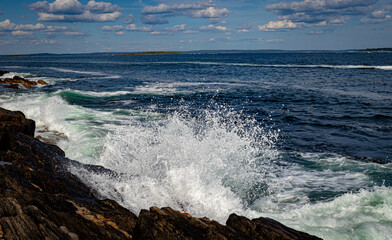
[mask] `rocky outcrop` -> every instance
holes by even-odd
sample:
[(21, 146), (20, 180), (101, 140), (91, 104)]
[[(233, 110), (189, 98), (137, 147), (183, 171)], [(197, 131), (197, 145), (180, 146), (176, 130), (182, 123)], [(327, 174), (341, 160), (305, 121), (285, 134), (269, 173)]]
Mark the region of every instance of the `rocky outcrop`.
[[(48, 83), (42, 80), (34, 81), (29, 80), (19, 76), (15, 76), (12, 78), (6, 78), (3, 80), (0, 79), (0, 84), (3, 84), (4, 87), (9, 88), (19, 89), (22, 85), (23, 86), (27, 89), (35, 88), (35, 86), (40, 85), (48, 85)], [(9, 72), (0, 70), (0, 77)]]
[(13, 112), (0, 108), (0, 239), (138, 239), (320, 239), (318, 238), (289, 228), (271, 219), (263, 218), (250, 220), (234, 214), (230, 216), (225, 226), (207, 218), (196, 218), (172, 209), (152, 207), (148, 210), (142, 210), (138, 217), (112, 200), (101, 200), (94, 196), (93, 191), (72, 174), (67, 171), (67, 165), (72, 164), (94, 171), (111, 171), (100, 167), (82, 165), (66, 158), (64, 152), (56, 146), (48, 144), (34, 138), (35, 122), (28, 119), (20, 112)]

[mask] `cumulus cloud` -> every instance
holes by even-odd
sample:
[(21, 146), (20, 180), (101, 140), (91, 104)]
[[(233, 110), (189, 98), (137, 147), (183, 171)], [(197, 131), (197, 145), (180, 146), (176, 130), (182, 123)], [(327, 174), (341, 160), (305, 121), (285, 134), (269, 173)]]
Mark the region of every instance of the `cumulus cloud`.
[(267, 24), (258, 27), (260, 31), (277, 31), (288, 30), (306, 27), (336, 25), (344, 23), (353, 16), (359, 16), (364, 15), (371, 11), (374, 7), (373, 5), (378, 1), (376, 0), (305, 0), (301, 1), (282, 2), (268, 5), (264, 8), (279, 16), (277, 20), (271, 21)]
[(11, 33), (12, 36), (20, 37), (25, 36), (30, 36), (34, 35), (35, 32), (39, 32), (43, 33), (47, 35), (62, 34), (66, 36), (73, 36), (75, 37), (76, 35), (80, 37), (84, 36), (85, 34), (75, 29), (71, 29), (64, 26), (47, 26), (43, 24), (39, 23), (35, 24), (17, 24), (13, 23), (8, 19), (5, 20), (1, 22), (0, 23), (0, 33)]
[(230, 11), (229, 10), (225, 8), (221, 9), (217, 9), (214, 7), (208, 7), (207, 9), (199, 10), (192, 13), (192, 16), (198, 18), (220, 18), (229, 15)]
[(261, 31), (273, 31), (284, 30), (288, 30), (298, 28), (302, 25), (301, 24), (292, 22), (291, 20), (283, 20), (279, 21), (279, 20), (277, 21), (271, 21), (267, 24), (260, 26), (258, 26), (258, 30)]
[(379, 23), (384, 22), (390, 20), (392, 20), (392, 17), (390, 12), (392, 8), (392, 6), (384, 6), (384, 8), (376, 10), (375, 10), (372, 12), (367, 16), (361, 19), (361, 23)]
[(122, 17), (122, 9), (118, 6), (111, 3), (105, 2), (98, 2), (91, 0), (85, 5), (81, 4), (78, 0), (55, 0), (54, 2), (50, 3), (46, 1), (40, 1), (29, 5), (30, 10), (37, 12), (40, 21), (75, 22), (102, 22), (115, 21)]
[(4, 20), (6, 21), (0, 22), (0, 31), (9, 31), (14, 29), (16, 25), (17, 24), (12, 23), (9, 19)]
[(154, 16), (158, 15), (163, 16), (161, 17), (156, 17), (155, 20), (163, 22), (163, 18), (162, 17), (179, 16), (188, 16), (196, 18), (200, 18), (217, 19), (224, 17), (230, 14), (229, 10), (225, 8), (216, 8), (215, 4), (211, 1), (207, 2), (202, 2), (190, 3), (176, 4), (168, 5), (163, 3), (156, 6), (146, 6), (142, 9), (141, 13), (143, 14), (142, 21), (144, 16), (148, 16), (148, 18), (153, 18), (150, 16)]

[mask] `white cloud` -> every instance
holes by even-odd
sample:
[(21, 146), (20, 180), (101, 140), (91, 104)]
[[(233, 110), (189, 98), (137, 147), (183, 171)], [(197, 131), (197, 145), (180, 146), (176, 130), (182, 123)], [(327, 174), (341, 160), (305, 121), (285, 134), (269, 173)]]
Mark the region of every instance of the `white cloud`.
[(150, 32), (154, 29), (151, 27), (137, 27), (136, 24), (129, 24), (131, 25), (127, 25), (124, 29), (128, 31), (135, 31), (146, 32)]
[(176, 4), (170, 5), (164, 4), (160, 4), (157, 6), (146, 6), (142, 9), (141, 13), (144, 14), (158, 14), (169, 13), (173, 13), (177, 12), (178, 15), (182, 11), (202, 10), (206, 8), (215, 6), (216, 5), (212, 2), (196, 2), (198, 3), (180, 4)]
[(295, 23), (290, 20), (285, 20), (279, 21), (279, 20), (277, 21), (271, 21), (267, 24), (263, 25), (259, 25), (258, 28), (259, 31), (280, 31), (284, 30), (295, 29), (300, 27), (304, 24), (296, 23)]
[(101, 28), (101, 30), (106, 31), (119, 31), (124, 29), (125, 28), (121, 25), (116, 25), (114, 26), (105, 26)]
[(210, 38), (209, 41), (212, 41), (210, 42), (217, 40), (214, 38)]
[(66, 36), (79, 37), (85, 36), (85, 34), (75, 29), (71, 29), (64, 26), (47, 26), (43, 24), (39, 23), (35, 24), (16, 24), (12, 23), (9, 19), (4, 20), (6, 21), (0, 22), (0, 33), (11, 33), (12, 36), (22, 37), (23, 36), (30, 36), (37, 32), (41, 32), (47, 35), (62, 34)]
[[(158, 15), (163, 16), (155, 19), (157, 20), (159, 19), (163, 23), (162, 17), (180, 16), (188, 16), (196, 18), (201, 18), (218, 19), (226, 16), (230, 14), (229, 10), (225, 8), (216, 8), (215, 4), (211, 1), (208, 2), (202, 2), (190, 3), (176, 4), (168, 5), (163, 3), (156, 6), (146, 6), (142, 9), (141, 13), (145, 16), (149, 16), (150, 19), (152, 15), (153, 16)], [(142, 19), (143, 22), (143, 16)]]
[(171, 31), (175, 32), (188, 30), (187, 29), (187, 24), (180, 24), (182, 25), (177, 25), (170, 27), (169, 27), (165, 29)]
[(379, 0), (305, 0), (301, 1), (287, 1), (274, 4), (270, 4), (265, 7), (265, 9), (278, 15), (278, 19), (267, 24), (259, 27), (259, 30), (266, 31), (287, 30), (305, 27), (323, 26), (343, 24), (353, 16), (358, 16), (365, 15), (374, 8), (374, 4)]
[(105, 2), (97, 2), (93, 0), (90, 0), (86, 5), (82, 5), (78, 0), (57, 0), (52, 3), (48, 3), (47, 1), (40, 1), (29, 5), (30, 9), (37, 12), (40, 21), (53, 21), (76, 22), (100, 22), (115, 21), (122, 17), (122, 9), (118, 6), (111, 3)]
[(109, 21), (113, 22), (122, 17), (122, 13), (120, 12), (107, 13), (99, 14), (94, 14), (88, 11), (81, 14), (75, 15), (67, 14), (69, 15), (60, 15), (56, 14), (39, 12), (38, 15), (39, 15), (39, 19), (37, 19), (41, 21), (60, 22), (109, 22)]
[(230, 12), (229, 10), (225, 8), (221, 9), (217, 9), (214, 7), (208, 7), (207, 9), (199, 10), (192, 13), (192, 16), (198, 18), (220, 18), (226, 16), (230, 14)]
[(212, 24), (209, 25), (204, 26), (200, 26), (199, 29), (199, 30), (204, 31), (226, 31), (228, 30), (227, 27), (221, 26), (216, 26)]
[(9, 19), (7, 19), (2, 22), (0, 22), (0, 31), (6, 31), (13, 30), (15, 28), (16, 24), (12, 23)]
[(38, 23), (34, 25), (32, 24), (20, 25), (16, 25), (14, 29), (17, 30), (30, 30), (28, 31), (37, 30), (42, 30), (46, 29), (46, 26), (40, 23)]
[(114, 34), (118, 35), (124, 35), (126, 33), (123, 31), (119, 31)]
[(383, 9), (379, 9), (372, 12), (367, 16), (361, 19), (361, 23), (378, 23), (385, 22), (391, 20), (392, 20), (392, 16), (391, 15), (390, 10), (392, 7), (392, 6), (384, 6), (384, 8)]
[(87, 4), (86, 6), (86, 10), (87, 10), (94, 13), (110, 13), (122, 11), (123, 9), (121, 8), (117, 5), (113, 5), (112, 3), (104, 2), (95, 2), (94, 0), (90, 0)]
[(11, 33), (13, 36), (20, 37), (32, 36), (33, 34), (34, 33), (30, 31), (26, 31), (16, 30), (17, 31), (12, 31)]
[(66, 37), (67, 36), (78, 37), (84, 36), (87, 34), (77, 31), (67, 31), (69, 32), (65, 32)]

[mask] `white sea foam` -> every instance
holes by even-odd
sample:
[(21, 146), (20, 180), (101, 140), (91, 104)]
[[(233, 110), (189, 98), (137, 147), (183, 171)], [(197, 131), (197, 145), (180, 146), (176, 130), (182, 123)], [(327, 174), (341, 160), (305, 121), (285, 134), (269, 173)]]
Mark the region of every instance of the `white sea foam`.
[[(91, 96), (98, 97), (105, 97), (118, 96), (125, 95), (133, 93), (134, 92), (128, 91), (122, 91), (104, 92), (87, 91), (73, 90), (64, 90), (67, 91), (71, 91), (79, 94)], [(62, 91), (64, 91), (63, 89)]]
[(48, 67), (48, 69), (49, 69), (60, 72), (67, 72), (81, 74), (93, 75), (102, 76), (107, 75), (106, 73), (98, 72), (85, 71), (81, 71), (69, 69), (60, 68), (56, 67)]
[(261, 214), (278, 220), (295, 228), (318, 236), (326, 240), (331, 240), (340, 239), (344, 240), (359, 239), (368, 239), (383, 240), (392, 238), (392, 189), (385, 187), (375, 187), (368, 190), (361, 190), (357, 193), (347, 193), (331, 201), (305, 205), (288, 211), (276, 213), (267, 213), (253, 212), (255, 218)]

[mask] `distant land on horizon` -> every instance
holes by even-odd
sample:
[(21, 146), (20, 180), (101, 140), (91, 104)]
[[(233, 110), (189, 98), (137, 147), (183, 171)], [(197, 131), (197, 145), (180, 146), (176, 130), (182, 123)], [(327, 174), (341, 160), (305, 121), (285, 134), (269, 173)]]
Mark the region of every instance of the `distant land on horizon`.
[(8, 55), (0, 55), (0, 56), (15, 57), (31, 56), (60, 55), (90, 54), (107, 54), (130, 55), (170, 55), (193, 54), (225, 54), (248, 53), (392, 53), (392, 48), (368, 48), (366, 49), (358, 49), (336, 50), (289, 50), (271, 49), (249, 50), (206, 50), (184, 51), (152, 51), (130, 52), (104, 52), (82, 53), (47, 53), (24, 54)]

